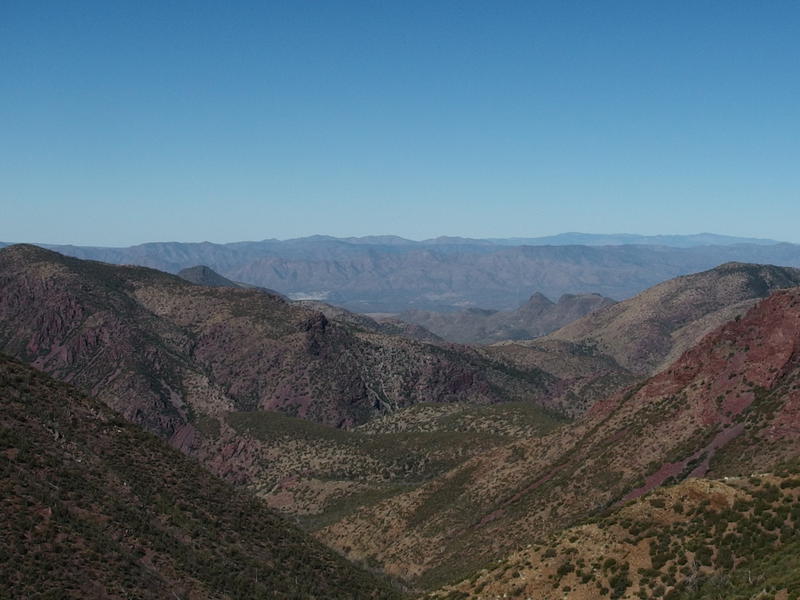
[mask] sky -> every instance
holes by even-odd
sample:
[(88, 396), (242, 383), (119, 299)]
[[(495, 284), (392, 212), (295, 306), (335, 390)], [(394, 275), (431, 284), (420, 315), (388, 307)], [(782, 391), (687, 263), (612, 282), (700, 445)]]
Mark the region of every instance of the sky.
[(451, 0), (228, 2), (132, 1), (62, 2), (3, 0), (0, 4), (0, 240), (121, 246), (149, 241), (228, 241), (324, 235), (396, 234), (416, 240), (448, 234), (475, 237), (529, 237), (568, 231), (653, 234), (710, 232), (800, 241), (800, 1), (781, 1)]

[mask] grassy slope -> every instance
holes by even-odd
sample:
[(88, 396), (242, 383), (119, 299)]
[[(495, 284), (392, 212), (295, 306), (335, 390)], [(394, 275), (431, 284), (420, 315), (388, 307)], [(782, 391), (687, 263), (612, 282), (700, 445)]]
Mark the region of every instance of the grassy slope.
[(253, 461), (263, 464), (268, 475), (251, 487), (273, 506), (298, 517), (306, 527), (315, 530), (339, 520), (361, 507), (370, 505), (401, 492), (407, 492), (441, 475), (471, 457), (517, 438), (540, 436), (563, 424), (564, 420), (528, 403), (504, 403), (496, 405), (477, 406), (466, 404), (424, 404), (410, 407), (351, 431), (337, 429), (272, 412), (238, 412), (229, 414), (209, 429), (230, 428), (252, 448), (260, 448)]
[(0, 597), (33, 598), (391, 598), (396, 595), (381, 583), (306, 536), (249, 495), (237, 491), (150, 434), (128, 424), (96, 400), (0, 354), (0, 470)]

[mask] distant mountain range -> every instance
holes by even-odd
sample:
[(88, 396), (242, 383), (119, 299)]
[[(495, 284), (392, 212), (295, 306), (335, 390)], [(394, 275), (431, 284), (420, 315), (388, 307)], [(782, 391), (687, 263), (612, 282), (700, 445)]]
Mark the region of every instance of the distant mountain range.
[(322, 235), (283, 241), (238, 242), (226, 244), (198, 243), (152, 243), (124, 248), (46, 246), (67, 255), (113, 263), (147, 266), (173, 273), (198, 265), (206, 265), (229, 280), (275, 290), (293, 299), (317, 299), (358, 312), (396, 313), (413, 309), (444, 311), (475, 307), (497, 310), (514, 310), (536, 291), (554, 299), (566, 294), (597, 293), (620, 301), (664, 280), (707, 269), (731, 261), (800, 266), (800, 246), (758, 239), (701, 234), (690, 236), (660, 236), (569, 234), (545, 238), (483, 239), (445, 237), (417, 242), (393, 236), (376, 236), (340, 239)]

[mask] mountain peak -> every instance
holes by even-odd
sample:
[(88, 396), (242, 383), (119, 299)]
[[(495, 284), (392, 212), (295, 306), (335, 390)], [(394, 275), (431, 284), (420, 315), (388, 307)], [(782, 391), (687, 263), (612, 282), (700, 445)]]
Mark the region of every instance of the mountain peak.
[(538, 291), (532, 294), (526, 304), (529, 306), (552, 306), (554, 303), (546, 296)]
[(198, 266), (186, 268), (178, 272), (178, 276), (185, 280), (195, 284), (213, 287), (240, 287), (237, 283), (224, 277), (209, 267), (204, 265), (198, 265)]

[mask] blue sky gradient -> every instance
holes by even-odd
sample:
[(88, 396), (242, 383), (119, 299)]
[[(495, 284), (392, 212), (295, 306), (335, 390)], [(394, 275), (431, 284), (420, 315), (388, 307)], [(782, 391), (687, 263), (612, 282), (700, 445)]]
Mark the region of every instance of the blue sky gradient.
[(800, 241), (800, 2), (675, 1), (458, 1), (114, 2), (37, 2), (4, 0), (0, 12), (0, 240), (113, 245), (159, 240), (214, 241), (294, 237), (317, 233), (336, 235), (396, 234), (415, 239), (446, 235), (481, 237), (536, 236), (568, 231), (659, 233), (713, 232)]

